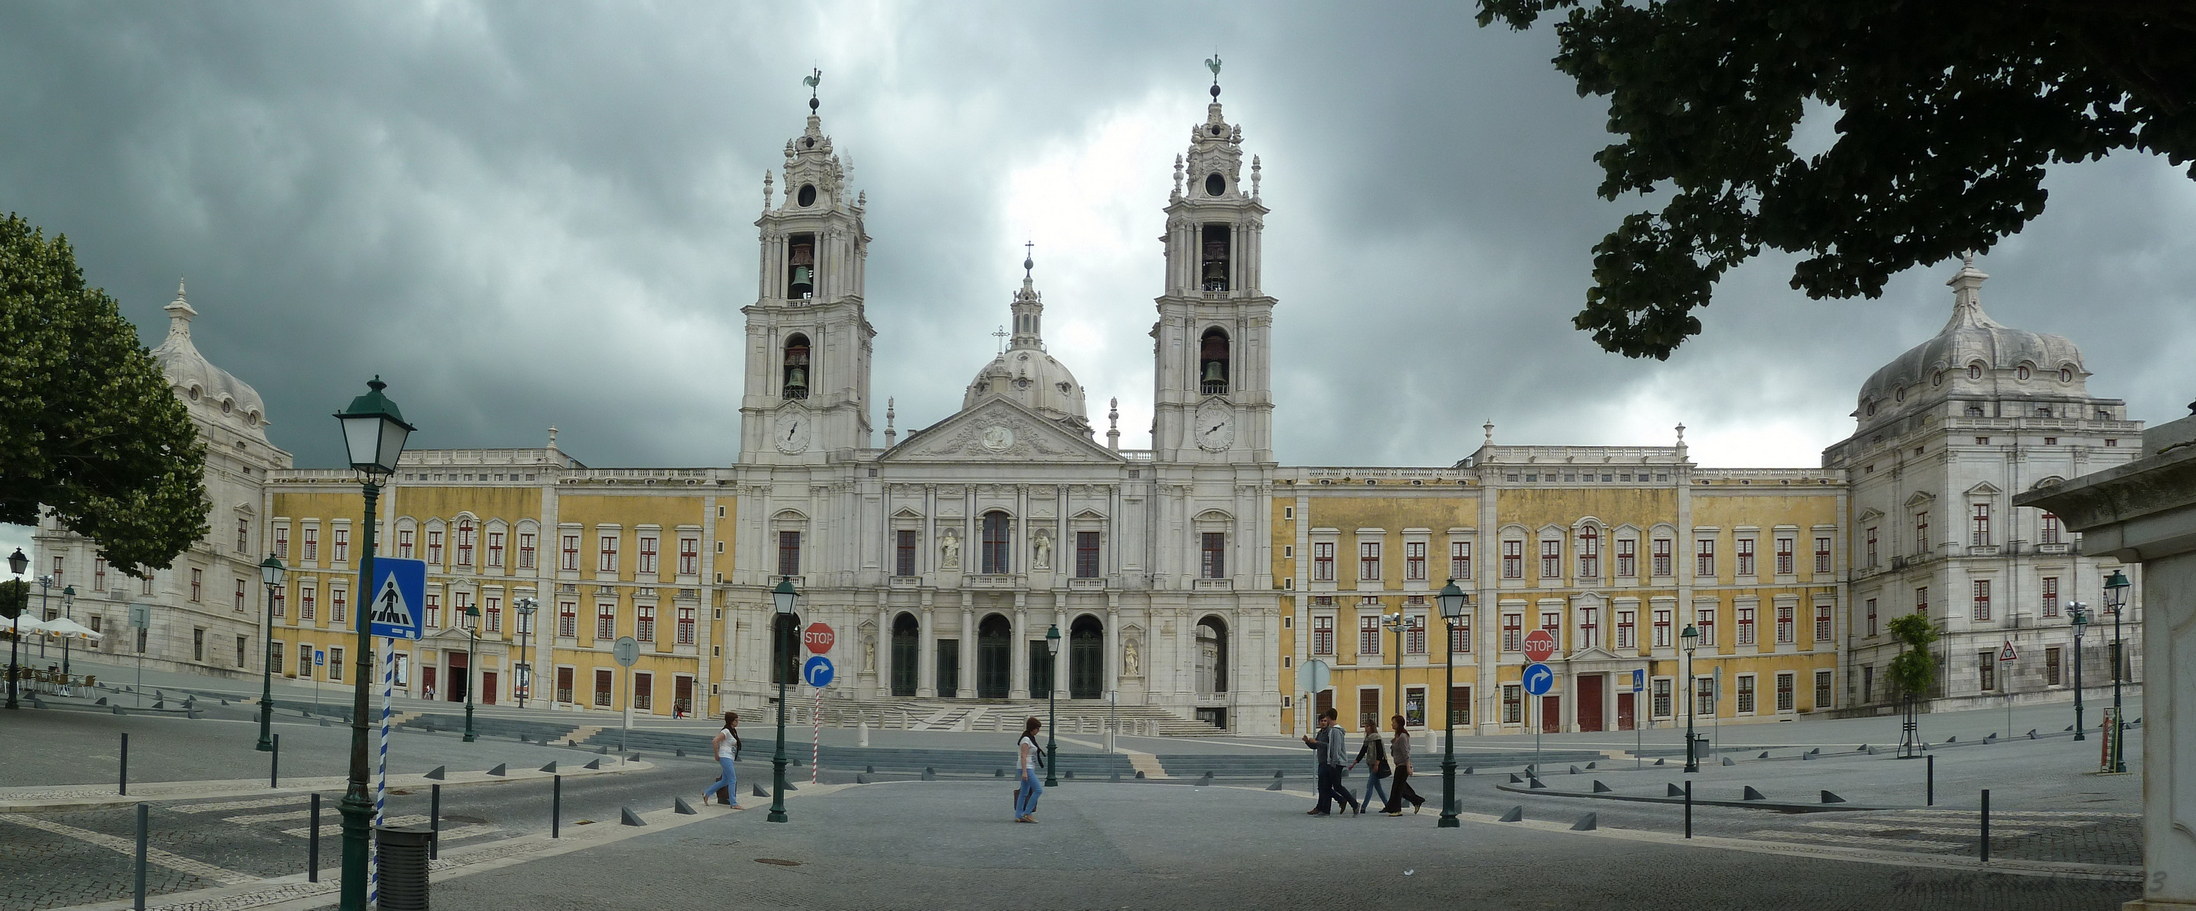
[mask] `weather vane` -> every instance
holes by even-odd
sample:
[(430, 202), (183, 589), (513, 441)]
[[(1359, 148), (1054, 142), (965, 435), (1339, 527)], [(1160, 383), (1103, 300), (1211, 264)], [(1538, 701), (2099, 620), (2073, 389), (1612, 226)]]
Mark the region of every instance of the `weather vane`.
[(1033, 269), (1033, 241), (1027, 241), (1025, 245), (1026, 252), (1024, 265), (1025, 267), (1025, 280), (1029, 279)]
[(1217, 86), (1217, 80), (1222, 67), (1222, 61), (1217, 50), (1215, 55), (1204, 62), (1213, 75), (1214, 83)]
[(821, 73), (820, 68), (813, 68), (811, 74), (803, 78), (803, 83), (811, 88), (811, 98), (809, 106), (812, 112), (816, 111), (819, 106), (817, 95), (817, 88), (820, 82)]

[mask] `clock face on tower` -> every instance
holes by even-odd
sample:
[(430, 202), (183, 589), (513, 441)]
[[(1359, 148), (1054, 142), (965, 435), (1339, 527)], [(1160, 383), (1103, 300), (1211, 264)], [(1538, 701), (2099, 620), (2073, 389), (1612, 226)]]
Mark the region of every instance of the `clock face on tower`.
[(1193, 436), (1198, 446), (1209, 451), (1225, 450), (1233, 444), (1235, 429), (1235, 417), (1231, 409), (1214, 402), (1208, 402), (1198, 410), (1194, 416)]
[(809, 447), (812, 417), (803, 411), (786, 411), (778, 414), (773, 425), (774, 442), (778, 449), (789, 454), (803, 452)]

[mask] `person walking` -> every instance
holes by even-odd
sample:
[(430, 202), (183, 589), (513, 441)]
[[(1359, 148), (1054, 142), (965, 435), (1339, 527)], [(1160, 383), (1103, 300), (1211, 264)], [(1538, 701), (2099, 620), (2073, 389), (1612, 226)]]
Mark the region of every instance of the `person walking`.
[(703, 804), (707, 806), (711, 793), (721, 793), (720, 803), (732, 810), (744, 809), (738, 804), (735, 763), (742, 744), (736, 728), (739, 718), (737, 712), (727, 711), (723, 717), (723, 727), (712, 740), (712, 748), (722, 771), (719, 778), (708, 786), (703, 793)]
[(1319, 765), (1317, 802), (1308, 815), (1325, 817), (1331, 815), (1331, 806), (1338, 804), (1344, 810), (1361, 812), (1362, 806), (1341, 783), (1346, 752), (1344, 735), (1338, 724), (1338, 712), (1330, 707), (1321, 714), (1315, 735), (1302, 738), (1306, 745), (1317, 751)]
[(1411, 803), (1414, 813), (1419, 812), (1425, 801), (1408, 782), (1412, 770), (1410, 747), (1410, 737), (1403, 714), (1393, 715), (1391, 721), (1393, 734), (1390, 754), (1394, 764), (1393, 779), (1386, 804), (1381, 812), (1392, 817), (1401, 815), (1401, 807), (1404, 802)]
[(1360, 816), (1364, 806), (1371, 803), (1376, 793), (1384, 805), (1390, 800), (1380, 782), (1391, 774), (1391, 768), (1376, 723), (1369, 721), (1364, 726), (1364, 739), (1356, 758), (1350, 764), (1349, 769), (1353, 770), (1361, 763), (1367, 763), (1369, 757), (1367, 784), (1361, 792), (1362, 798), (1357, 812)]
[(1029, 716), (1025, 723), (1025, 729), (1017, 744), (1020, 786), (1016, 793), (1014, 821), (1022, 823), (1038, 823), (1034, 817), (1043, 788), (1035, 771), (1043, 765), (1043, 751), (1034, 738), (1044, 723), (1035, 716)]

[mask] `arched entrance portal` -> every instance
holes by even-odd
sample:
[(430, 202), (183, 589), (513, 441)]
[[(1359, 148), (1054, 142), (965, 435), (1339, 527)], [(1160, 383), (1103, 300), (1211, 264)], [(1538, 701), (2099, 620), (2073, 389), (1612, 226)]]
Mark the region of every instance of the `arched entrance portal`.
[(1011, 687), (1012, 637), (1012, 624), (1004, 615), (989, 614), (978, 625), (976, 696), (980, 698), (1006, 699)]
[(1228, 691), (1229, 662), (1227, 628), (1224, 619), (1214, 615), (1199, 620), (1197, 631), (1196, 674), (1196, 692), (1201, 698), (1224, 694)]
[(918, 687), (920, 644), (920, 624), (914, 614), (903, 612), (894, 619), (891, 631), (890, 657), (891, 663), (891, 693), (897, 697), (915, 697)]
[(1075, 619), (1071, 625), (1068, 647), (1069, 655), (1069, 698), (1074, 699), (1097, 699), (1103, 697), (1104, 683), (1104, 625), (1097, 617), (1086, 614)]

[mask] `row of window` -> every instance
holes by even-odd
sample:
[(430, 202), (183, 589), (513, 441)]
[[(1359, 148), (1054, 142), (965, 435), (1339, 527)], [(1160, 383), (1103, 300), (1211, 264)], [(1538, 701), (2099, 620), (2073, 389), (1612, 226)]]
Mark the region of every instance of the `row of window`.
[[(1540, 627), (1555, 637), (1559, 651), (1569, 652), (1598, 647), (1626, 650), (1639, 648), (1638, 609), (1613, 609), (1614, 626), (1604, 643), (1603, 608), (1594, 606), (1572, 607), (1577, 622), (1566, 648), (1562, 610), (1541, 612)], [(1381, 655), (1384, 638), (1402, 637), (1404, 655), (1426, 654), (1425, 614), (1361, 614), (1358, 618), (1358, 655), (1375, 656)], [(1311, 654), (1325, 656), (1335, 655), (1335, 616), (1321, 614), (1312, 616)], [(1650, 611), (1650, 640), (1653, 648), (1668, 648), (1675, 644), (1672, 608), (1657, 608)], [(1758, 645), (1757, 607), (1734, 606), (1735, 646)], [(1502, 613), (1500, 651), (1507, 653), (1523, 651), (1524, 613)], [(1797, 605), (1773, 606), (1774, 643), (1796, 644)], [(1719, 608), (1699, 608), (1693, 622), (1699, 647), (1717, 646)], [(1815, 604), (1812, 618), (1815, 643), (1831, 642), (1835, 631), (1831, 604)], [(1472, 651), (1471, 618), (1467, 613), (1451, 630), (1449, 649), (1457, 654)], [(1413, 606), (1423, 606), (1423, 596), (1411, 596)]]
[[(1975, 579), (1970, 581), (1970, 595), (1969, 616), (1970, 620), (1985, 621), (1993, 620), (1993, 579)], [(2041, 576), (2039, 582), (2040, 617), (2047, 620), (2055, 620), (2061, 616), (2063, 603), (2060, 598), (2060, 576)], [(1879, 634), (1878, 598), (1868, 598), (1863, 601), (1863, 635), (1873, 637)], [(1914, 612), (1927, 616), (1930, 608), (1930, 587), (1918, 585), (1914, 590)]]
[[(508, 560), (518, 570), (537, 569), (538, 533), (522, 530), (513, 535), (497, 528), (481, 532), (471, 519), (459, 519), (450, 530), (426, 528), (423, 542), (419, 529), (399, 528), (392, 555), (406, 559), (422, 559), (430, 565), (468, 567), (478, 565), (490, 569), (506, 568)], [(660, 572), (660, 535), (644, 532), (635, 536), (634, 570), (642, 575)], [(600, 533), (594, 554), (597, 572), (619, 572), (622, 535), (614, 532)], [(698, 533), (677, 538), (675, 573), (690, 576), (699, 574), (700, 538)], [(581, 532), (561, 532), (559, 570), (581, 570)], [(318, 525), (306, 524), (302, 530), (298, 557), (306, 564), (318, 564), (321, 551)], [(350, 528), (339, 526), (331, 530), (330, 561), (338, 564), (350, 561)], [(286, 561), (291, 559), (290, 527), (279, 523), (275, 526), (272, 547), (275, 556)], [(247, 543), (248, 529), (239, 527), (240, 552)]]
[[(1612, 570), (1615, 578), (1639, 578), (1641, 565), (1638, 539), (1624, 536), (1615, 540), (1613, 557), (1605, 562), (1602, 539), (1598, 529), (1590, 527), (1578, 531), (1572, 552), (1576, 578), (1603, 579), (1605, 565)], [(1538, 542), (1538, 579), (1565, 579), (1564, 540), (1544, 538)], [(1358, 546), (1357, 581), (1383, 581), (1383, 542), (1361, 541)], [(1336, 543), (1331, 541), (1312, 541), (1311, 581), (1336, 582)], [(1502, 540), (1498, 575), (1505, 580), (1525, 579), (1525, 540)], [(1403, 581), (1428, 581), (1427, 541), (1405, 541), (1403, 549)], [(1673, 540), (1659, 537), (1651, 539), (1646, 565), (1649, 577), (1661, 578), (1673, 576)], [(1469, 582), (1474, 576), (1473, 541), (1451, 541), (1447, 578)], [(1774, 573), (1783, 577), (1796, 574), (1796, 537), (1780, 535), (1774, 539)], [(1736, 538), (1735, 572), (1740, 577), (1755, 576), (1758, 569), (1755, 537)], [(1705, 538), (1696, 541), (1696, 577), (1714, 577), (1717, 570), (1717, 540)], [(1832, 572), (1831, 536), (1814, 537), (1813, 565), (1816, 575)]]
[[(1968, 545), (1978, 547), (1996, 546), (1993, 524), (1993, 505), (1988, 503), (1972, 503), (1968, 517)], [(1937, 545), (1931, 531), (1931, 511), (1924, 509), (1913, 512), (1913, 553), (1926, 555)], [(2062, 521), (2054, 514), (2042, 513), (2039, 518), (2037, 544), (2045, 546), (2066, 544)], [(1880, 526), (1869, 526), (1864, 530), (1863, 567), (1872, 568), (1879, 566)]]
[[(1656, 676), (1650, 683), (1650, 715), (1657, 720), (1674, 717), (1674, 678)], [(1733, 693), (1734, 713), (1740, 715), (1757, 714), (1757, 675), (1748, 673), (1735, 675)], [(1796, 672), (1777, 672), (1773, 681), (1773, 711), (1779, 713), (1796, 712)], [(1695, 702), (1693, 710), (1697, 715), (1716, 716), (1718, 696), (1713, 675), (1699, 675), (1694, 678), (1693, 695)], [(1524, 694), (1519, 684), (1505, 684), (1502, 688), (1503, 724), (1521, 724), (1524, 720)], [(1817, 670), (1814, 677), (1814, 709), (1819, 710), (1833, 706), (1833, 675), (1831, 670)]]

